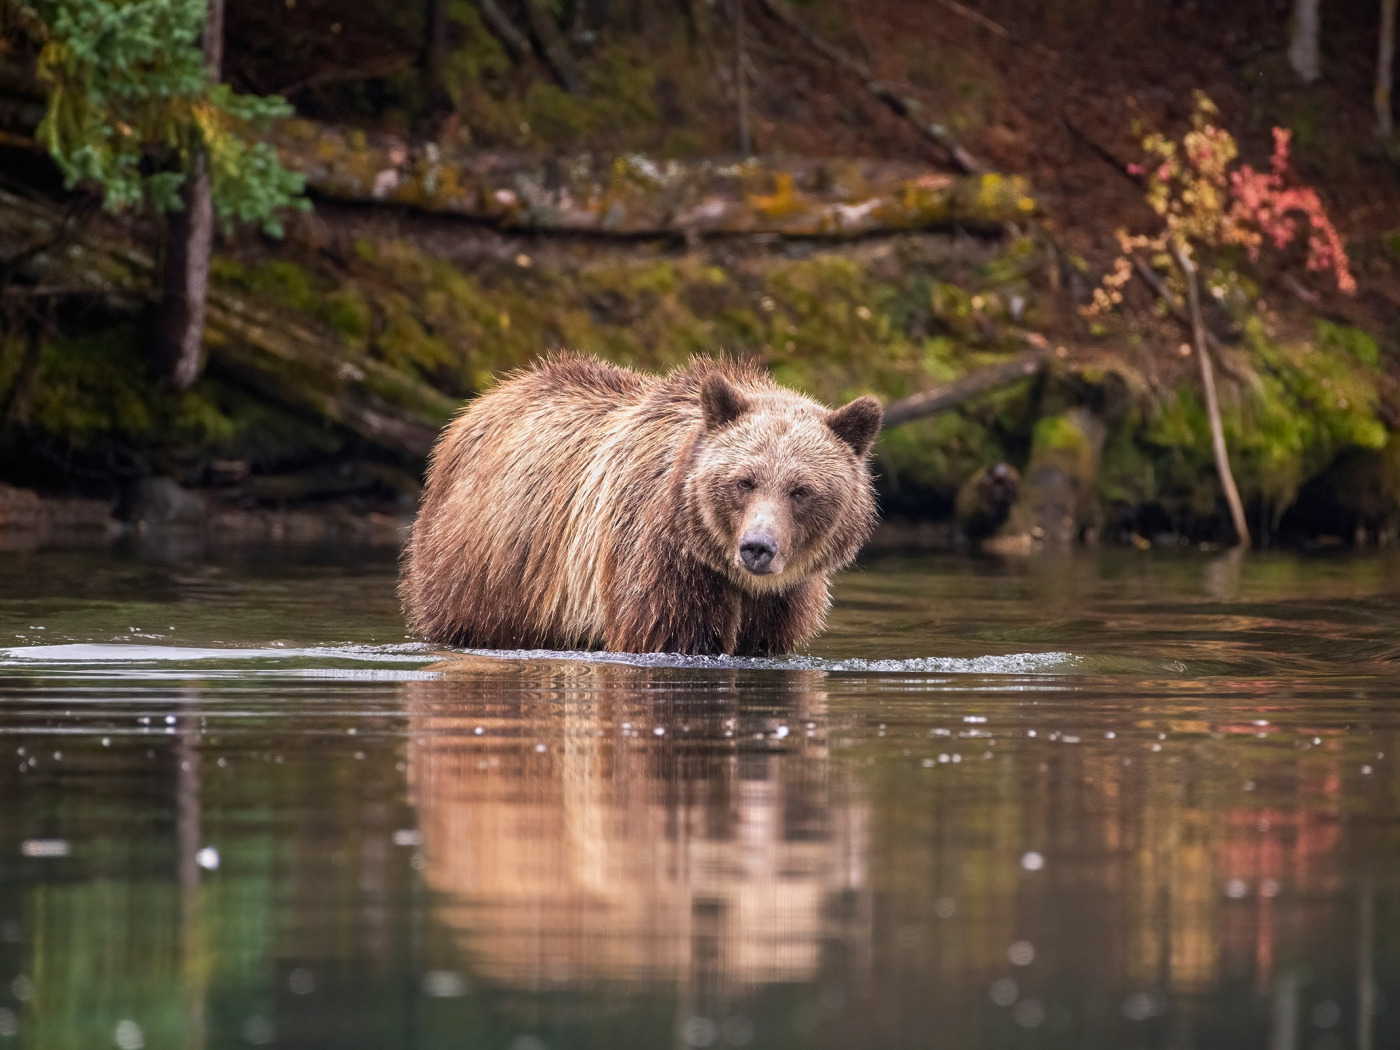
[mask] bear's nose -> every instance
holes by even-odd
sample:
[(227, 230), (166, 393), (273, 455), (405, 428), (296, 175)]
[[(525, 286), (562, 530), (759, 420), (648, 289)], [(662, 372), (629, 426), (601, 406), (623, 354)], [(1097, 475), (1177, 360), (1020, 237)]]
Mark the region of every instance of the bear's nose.
[(756, 574), (767, 574), (772, 563), (777, 554), (777, 547), (775, 542), (767, 536), (752, 536), (746, 538), (741, 542), (739, 550), (741, 560), (748, 570)]

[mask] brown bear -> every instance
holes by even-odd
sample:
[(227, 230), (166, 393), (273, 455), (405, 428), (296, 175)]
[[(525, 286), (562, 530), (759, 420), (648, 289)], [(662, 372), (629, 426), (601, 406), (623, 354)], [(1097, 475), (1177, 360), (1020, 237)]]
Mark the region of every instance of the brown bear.
[(756, 365), (701, 357), (663, 377), (644, 375), (581, 355), (556, 355), (518, 373), (472, 402), (444, 429), (431, 456), (420, 512), (404, 556), (400, 592), (411, 626), (433, 642), (481, 648), (605, 648), (612, 651), (763, 654), (789, 651), (821, 630), (829, 603), (828, 578), (852, 560), (874, 526), (875, 506), (867, 455), (883, 423), (881, 404), (864, 396), (834, 411), (778, 385)]

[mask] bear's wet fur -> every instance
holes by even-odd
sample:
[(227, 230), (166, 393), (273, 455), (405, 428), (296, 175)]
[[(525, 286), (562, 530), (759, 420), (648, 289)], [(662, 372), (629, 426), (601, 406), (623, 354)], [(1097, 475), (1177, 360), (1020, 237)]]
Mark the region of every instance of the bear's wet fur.
[(789, 651), (821, 631), (829, 604), (828, 579), (853, 559), (875, 524), (874, 495), (867, 456), (883, 422), (880, 402), (864, 396), (835, 411), (780, 386), (754, 364), (702, 357), (664, 376), (645, 375), (580, 355), (561, 353), (512, 376), (471, 403), (445, 428), (432, 454), (418, 518), (404, 556), (400, 592), (411, 626), (432, 642), (475, 648), (605, 648), (612, 651), (705, 654), (763, 654)]

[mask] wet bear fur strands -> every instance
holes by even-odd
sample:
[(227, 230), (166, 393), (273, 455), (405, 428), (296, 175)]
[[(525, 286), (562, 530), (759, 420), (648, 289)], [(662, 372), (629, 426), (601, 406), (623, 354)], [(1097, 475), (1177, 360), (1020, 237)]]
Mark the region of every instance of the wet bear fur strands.
[(851, 562), (873, 527), (876, 510), (867, 456), (883, 420), (879, 401), (864, 396), (835, 411), (779, 386), (755, 365), (698, 357), (686, 367), (657, 378), (573, 354), (555, 356), (511, 377), (471, 403), (445, 428), (431, 456), (420, 512), (404, 557), (400, 591), (410, 625), (433, 642), (479, 648), (605, 648), (612, 651), (763, 654), (788, 651), (817, 634), (825, 623), (829, 576)]

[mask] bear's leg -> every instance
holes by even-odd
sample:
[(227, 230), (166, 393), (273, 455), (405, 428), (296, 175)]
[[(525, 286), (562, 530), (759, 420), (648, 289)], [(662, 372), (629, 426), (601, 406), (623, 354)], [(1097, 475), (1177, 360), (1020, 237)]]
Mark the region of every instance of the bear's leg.
[(635, 577), (624, 571), (603, 618), (604, 647), (611, 652), (669, 652), (696, 655), (728, 654), (734, 652), (739, 633), (740, 613), (738, 597), (724, 579), (704, 566), (673, 565), (668, 569), (654, 562)]
[(743, 655), (775, 655), (790, 652), (816, 635), (823, 627), (830, 602), (826, 579), (814, 578), (803, 582), (782, 594), (747, 596), (744, 600), (744, 612), (736, 652)]

